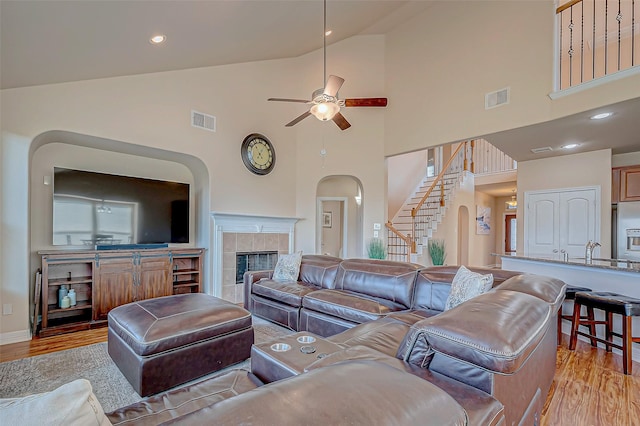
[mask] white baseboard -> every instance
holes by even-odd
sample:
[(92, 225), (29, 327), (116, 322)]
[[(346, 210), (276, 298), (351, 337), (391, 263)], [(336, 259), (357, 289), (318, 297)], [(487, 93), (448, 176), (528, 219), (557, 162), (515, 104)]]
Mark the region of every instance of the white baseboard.
[(4, 333), (0, 333), (0, 345), (15, 343), (19, 342), (28, 341), (32, 338), (30, 330), (26, 329), (28, 330), (24, 330)]

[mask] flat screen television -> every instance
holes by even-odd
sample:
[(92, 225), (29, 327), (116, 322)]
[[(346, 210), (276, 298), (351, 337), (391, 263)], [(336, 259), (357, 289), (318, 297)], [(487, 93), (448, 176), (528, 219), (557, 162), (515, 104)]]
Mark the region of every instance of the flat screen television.
[(56, 167), (54, 171), (53, 222), (53, 245), (86, 246), (106, 246), (181, 243), (189, 243), (189, 184), (183, 183), (60, 168)]

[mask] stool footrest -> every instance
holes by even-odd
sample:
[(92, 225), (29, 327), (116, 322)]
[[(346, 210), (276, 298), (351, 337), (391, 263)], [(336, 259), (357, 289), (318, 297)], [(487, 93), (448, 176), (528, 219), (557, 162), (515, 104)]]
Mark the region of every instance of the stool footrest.
[(595, 340), (606, 345), (608, 349), (609, 346), (622, 350), (623, 346), (592, 335), (581, 331), (576, 331), (576, 335), (581, 335)]

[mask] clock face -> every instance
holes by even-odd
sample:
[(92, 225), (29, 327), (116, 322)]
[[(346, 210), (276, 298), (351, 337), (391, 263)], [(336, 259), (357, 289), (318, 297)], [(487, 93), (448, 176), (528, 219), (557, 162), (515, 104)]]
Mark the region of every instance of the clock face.
[(255, 133), (246, 137), (242, 143), (241, 152), (242, 159), (246, 167), (252, 172), (259, 175), (265, 175), (269, 173), (273, 170), (275, 163), (275, 151), (270, 141), (265, 136)]

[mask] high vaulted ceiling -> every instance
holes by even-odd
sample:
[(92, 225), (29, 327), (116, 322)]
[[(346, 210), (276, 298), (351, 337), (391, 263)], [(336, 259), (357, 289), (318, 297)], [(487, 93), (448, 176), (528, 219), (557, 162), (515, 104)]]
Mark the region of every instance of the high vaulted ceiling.
[[(246, 62), (295, 57), (321, 48), (323, 41), (323, 2), (319, 0), (74, 0), (0, 0), (0, 87), (4, 89), (46, 84)], [(480, 135), (518, 161), (610, 148), (615, 153), (640, 151), (640, 98), (592, 111), (611, 110), (616, 114), (598, 123), (589, 121), (590, 111), (552, 121), (490, 135)], [(427, 9), (434, 2), (427, 0), (327, 0), (327, 25), (333, 32), (327, 39), (330, 44), (358, 34), (384, 34)], [(151, 45), (149, 38), (158, 33), (166, 35), (167, 41), (159, 46)], [(571, 141), (581, 144), (573, 151), (558, 149)], [(535, 155), (530, 149), (551, 146), (553, 151)]]
[[(9, 88), (228, 64), (294, 57), (319, 49), (323, 44), (323, 0), (164, 0), (79, 0), (71, 1), (1, 0), (0, 5), (0, 40), (1, 88)], [(429, 1), (383, 0), (327, 0), (327, 27), (334, 31), (326, 40), (331, 43), (359, 34), (382, 34), (428, 7)], [(168, 38), (162, 45), (154, 46), (148, 41), (154, 34), (164, 34)]]

